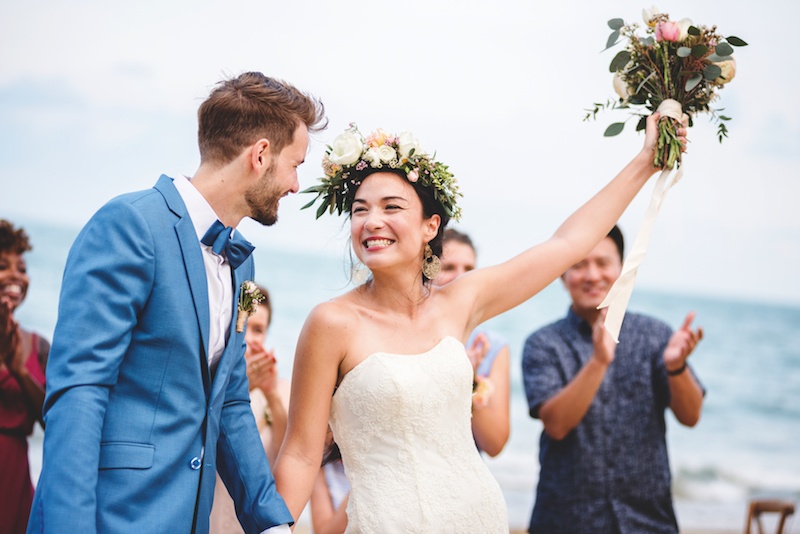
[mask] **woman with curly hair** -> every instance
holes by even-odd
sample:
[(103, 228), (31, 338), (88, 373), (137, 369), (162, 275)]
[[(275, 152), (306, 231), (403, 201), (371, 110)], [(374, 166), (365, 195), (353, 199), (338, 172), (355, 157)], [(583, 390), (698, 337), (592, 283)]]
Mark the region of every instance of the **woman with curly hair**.
[(11, 534), (25, 533), (34, 491), (30, 475), (27, 438), (32, 432), (35, 421), (43, 425), (42, 410), (45, 393), (45, 368), (50, 346), (48, 341), (33, 332), (21, 328), (15, 320), (14, 312), (23, 301), (27, 293), (29, 282), (24, 254), (32, 249), (27, 233), (21, 228), (16, 228), (8, 221), (0, 219), (0, 400), (0, 499), (0, 532)]

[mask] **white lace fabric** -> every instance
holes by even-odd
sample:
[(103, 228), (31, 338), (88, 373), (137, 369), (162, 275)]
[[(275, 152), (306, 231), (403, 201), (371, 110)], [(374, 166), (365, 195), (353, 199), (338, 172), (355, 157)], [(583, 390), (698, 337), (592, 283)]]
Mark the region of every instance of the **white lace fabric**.
[(456, 338), (446, 337), (430, 350), (419, 355), (372, 354), (346, 375), (333, 398), (331, 409), (331, 424), (351, 486), (351, 495), (347, 506), (348, 524), (347, 533), (508, 533), (507, 509), (500, 488), (484, 463), (474, 443), (471, 431), (471, 399), (472, 369), (462, 344)]

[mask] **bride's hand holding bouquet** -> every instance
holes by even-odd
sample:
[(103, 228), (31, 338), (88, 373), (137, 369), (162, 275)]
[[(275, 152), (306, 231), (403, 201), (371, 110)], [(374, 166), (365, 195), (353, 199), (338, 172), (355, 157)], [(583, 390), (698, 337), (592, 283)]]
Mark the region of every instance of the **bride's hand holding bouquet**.
[[(601, 109), (633, 109), (632, 117), (639, 117), (636, 130), (644, 129), (646, 116), (656, 111), (660, 111), (659, 136), (653, 160), (654, 168), (669, 169), (681, 164), (681, 145), (676, 131), (683, 123), (692, 127), (694, 115), (701, 112), (709, 113), (718, 126), (717, 133), (720, 142), (729, 134), (725, 123), (731, 119), (712, 106), (719, 98), (719, 92), (736, 75), (736, 63), (733, 57), (734, 47), (747, 46), (746, 42), (735, 36), (724, 37), (717, 32), (716, 26), (694, 25), (690, 19), (685, 18), (676, 22), (654, 7), (642, 11), (645, 24), (644, 36), (639, 35), (639, 25), (635, 23), (627, 24), (620, 18), (611, 19), (608, 24), (612, 31), (607, 42), (606, 50), (619, 43), (621, 36), (626, 48), (618, 52), (610, 63), (609, 70), (614, 73), (613, 86), (620, 100), (594, 104), (584, 119), (594, 118)], [(623, 130), (626, 121), (611, 124), (605, 131), (604, 136), (616, 136)]]

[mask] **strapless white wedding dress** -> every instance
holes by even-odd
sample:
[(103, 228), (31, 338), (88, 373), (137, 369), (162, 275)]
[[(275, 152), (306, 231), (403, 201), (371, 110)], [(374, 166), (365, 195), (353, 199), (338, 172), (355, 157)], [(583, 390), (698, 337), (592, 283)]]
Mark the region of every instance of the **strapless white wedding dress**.
[(347, 533), (385, 534), (390, 533), (508, 533), (508, 517), (503, 495), (476, 448), (471, 431), (471, 397), (472, 369), (462, 344), (454, 337), (445, 337), (432, 350), (416, 355), (374, 353), (346, 374), (334, 395), (331, 407), (331, 425), (351, 486), (351, 493), (347, 507), (348, 523)]

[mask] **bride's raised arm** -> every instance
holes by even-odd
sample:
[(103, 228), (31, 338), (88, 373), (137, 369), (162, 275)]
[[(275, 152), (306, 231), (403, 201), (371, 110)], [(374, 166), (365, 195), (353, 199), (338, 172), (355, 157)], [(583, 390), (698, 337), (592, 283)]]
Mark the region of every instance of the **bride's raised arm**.
[[(651, 176), (658, 170), (652, 167), (652, 152), (656, 144), (658, 112), (647, 118), (645, 142), (641, 151), (616, 177), (575, 212), (559, 227), (551, 238), (498, 265), (473, 271), (452, 282), (452, 295), (472, 295), (472, 313), (467, 332), (479, 324), (524, 302), (540, 291), (590, 252), (592, 248), (604, 238), (622, 214), (625, 209)], [(680, 133), (683, 142), (684, 129)]]

